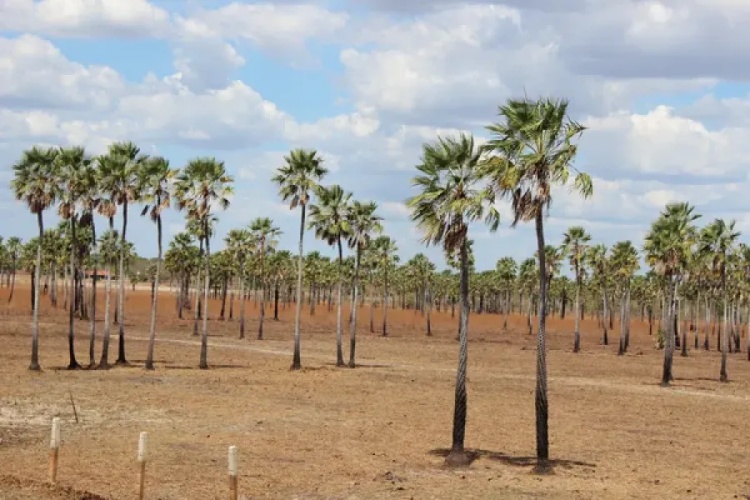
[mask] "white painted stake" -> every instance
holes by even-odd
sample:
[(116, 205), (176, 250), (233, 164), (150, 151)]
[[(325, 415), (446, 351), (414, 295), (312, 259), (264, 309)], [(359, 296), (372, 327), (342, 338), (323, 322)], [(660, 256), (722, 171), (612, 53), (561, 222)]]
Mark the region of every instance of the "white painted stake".
[(139, 437), (138, 454), (137, 458), (139, 465), (139, 500), (143, 500), (145, 488), (145, 473), (147, 457), (147, 432), (141, 432)]
[(50, 444), (50, 451), (49, 472), (50, 482), (55, 483), (56, 481), (58, 466), (59, 448), (61, 440), (60, 437), (60, 421), (59, 417), (54, 417), (52, 420), (52, 424)]
[(238, 479), (237, 450), (236, 446), (233, 445), (228, 447), (228, 460), (229, 482), (229, 496), (230, 500), (238, 500)]

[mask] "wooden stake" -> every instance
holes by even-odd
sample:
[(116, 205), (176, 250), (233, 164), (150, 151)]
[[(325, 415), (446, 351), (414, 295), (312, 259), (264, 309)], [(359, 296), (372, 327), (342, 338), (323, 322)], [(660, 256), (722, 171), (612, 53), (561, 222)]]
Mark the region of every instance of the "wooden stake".
[(138, 454), (137, 458), (139, 465), (139, 500), (143, 500), (145, 487), (145, 475), (147, 456), (147, 432), (141, 432), (139, 439)]
[(237, 450), (236, 446), (233, 445), (228, 448), (228, 460), (229, 482), (229, 496), (230, 500), (238, 500), (238, 481)]
[(52, 424), (50, 446), (49, 475), (51, 484), (56, 482), (58, 466), (58, 461), (60, 441), (60, 421), (59, 417), (54, 417), (52, 420)]

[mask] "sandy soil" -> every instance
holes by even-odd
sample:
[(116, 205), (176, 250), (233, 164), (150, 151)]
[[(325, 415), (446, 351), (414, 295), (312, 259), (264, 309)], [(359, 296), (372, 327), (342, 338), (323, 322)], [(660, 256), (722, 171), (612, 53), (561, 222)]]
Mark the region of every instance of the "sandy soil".
[[(469, 413), (466, 444), (480, 452), (470, 469), (453, 471), (442, 468), (444, 449), (450, 445), (453, 393), (457, 351), (455, 320), (448, 314), (434, 314), (434, 337), (425, 337), (424, 319), (410, 310), (390, 312), (391, 336), (387, 339), (368, 332), (369, 309), (360, 310), (358, 356), (361, 366), (355, 370), (335, 368), (335, 316), (319, 306), (316, 316), (303, 318), (303, 372), (290, 372), (294, 308), (282, 308), (280, 321), (267, 320), (266, 341), (255, 340), (258, 308), (248, 303), (248, 340), (237, 340), (238, 321), (210, 321), (209, 371), (198, 370), (199, 339), (191, 336), (192, 322), (175, 320), (173, 298), (162, 294), (155, 372), (142, 370), (147, 338), (148, 292), (130, 293), (126, 308), (127, 355), (133, 367), (67, 372), (66, 315), (43, 302), (40, 373), (29, 372), (28, 290), (21, 289), (8, 307), (6, 288), (0, 290), (0, 499), (134, 498), (137, 490), (136, 454), (139, 431), (149, 431), (151, 456), (147, 469), (147, 499), (206, 499), (227, 497), (227, 445), (239, 447), (241, 493), (247, 498), (415, 498), (561, 498), (748, 498), (750, 452), (745, 441), (750, 419), (750, 364), (740, 353), (730, 356), (730, 384), (718, 383), (719, 354), (691, 350), (689, 358), (676, 357), (674, 387), (658, 387), (662, 357), (642, 323), (634, 324), (631, 354), (616, 357), (616, 346), (598, 346), (599, 333), (593, 320), (584, 321), (583, 352), (572, 354), (572, 320), (551, 319), (549, 349), (551, 454), (557, 460), (553, 476), (533, 475), (535, 340), (523, 332), (523, 317), (512, 317), (510, 331), (503, 331), (498, 315), (472, 315), (470, 320)], [(54, 415), (63, 420), (58, 487), (46, 486), (49, 424)], [(78, 358), (86, 363), (88, 324), (78, 323)], [(72, 393), (80, 419), (76, 424), (70, 400)], [(217, 303), (211, 303), (212, 319), (218, 312)], [(102, 326), (98, 323), (97, 357)], [(116, 359), (116, 341), (109, 359)]]

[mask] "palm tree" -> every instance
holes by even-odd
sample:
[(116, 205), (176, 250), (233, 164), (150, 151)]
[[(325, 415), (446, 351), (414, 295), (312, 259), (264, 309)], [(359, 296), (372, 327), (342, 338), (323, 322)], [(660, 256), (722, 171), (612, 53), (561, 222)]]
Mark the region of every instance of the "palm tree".
[(380, 236), (373, 241), (372, 250), (376, 267), (382, 274), (383, 291), (382, 336), (387, 336), (387, 316), (389, 297), (389, 274), (395, 267), (399, 260), (398, 252), (398, 248), (395, 242), (389, 236)]
[(378, 205), (374, 202), (364, 202), (355, 201), (351, 206), (348, 213), (349, 223), (348, 245), (355, 250), (355, 263), (353, 285), (353, 299), (351, 305), (350, 340), (350, 356), (348, 366), (353, 369), (356, 365), (355, 361), (356, 341), (356, 331), (360, 264), (363, 252), (368, 248), (373, 234), (382, 232), (381, 218), (375, 214)]
[(255, 241), (250, 231), (245, 229), (235, 229), (229, 231), (225, 241), (228, 250), (237, 264), (239, 269), (240, 291), (240, 315), (239, 328), (240, 332), (239, 336), (240, 340), (245, 338), (245, 310), (246, 294), (245, 290), (246, 274), (246, 267), (248, 256), (254, 252)]
[[(568, 100), (542, 99), (534, 101), (526, 99), (511, 99), (499, 109), (500, 122), (486, 127), (492, 135), (484, 150), (495, 155), (486, 163), (486, 173), (499, 193), (510, 196), (514, 216), (512, 228), (520, 221), (535, 221), (539, 262), (539, 322), (537, 354), (537, 378), (535, 399), (536, 403), (537, 455), (539, 470), (546, 468), (549, 457), (547, 379), (546, 356), (547, 270), (545, 259), (544, 210), (549, 208), (552, 201), (552, 186), (567, 184), (578, 149), (574, 141), (586, 128), (567, 117)], [(574, 189), (584, 197), (589, 197), (593, 191), (591, 179), (587, 174), (576, 171)]]
[(171, 185), (178, 172), (170, 167), (168, 160), (162, 157), (152, 157), (142, 164), (142, 168), (139, 173), (139, 182), (143, 200), (146, 204), (143, 209), (142, 215), (149, 214), (150, 219), (157, 225), (157, 258), (153, 284), (154, 288), (151, 307), (151, 315), (149, 331), (149, 341), (145, 369), (150, 370), (154, 369), (153, 359), (156, 328), (157, 300), (159, 293), (159, 285), (162, 261), (162, 212), (171, 205)]
[(94, 270), (92, 278), (92, 288), (90, 300), (89, 329), (89, 368), (95, 367), (96, 314), (97, 281), (99, 254), (97, 247), (97, 239), (94, 215), (101, 202), (101, 198), (99, 190), (99, 171), (96, 167), (96, 161), (91, 160), (85, 162), (81, 167), (80, 177), (81, 187), (78, 199), (82, 214), (79, 223), (80, 227), (90, 233), (90, 245), (87, 250), (93, 253)]
[(198, 224), (202, 229), (202, 236), (205, 244), (204, 273), (205, 279), (203, 297), (203, 326), (201, 340), (200, 369), (207, 369), (208, 311), (210, 264), (210, 245), (212, 209), (214, 205), (226, 210), (230, 203), (229, 198), (233, 192), (231, 185), (233, 178), (227, 174), (224, 163), (212, 158), (198, 158), (190, 161), (178, 177), (175, 193), (179, 210), (186, 209), (188, 219)]
[(105, 305), (104, 328), (102, 352), (98, 368), (105, 370), (109, 368), (108, 355), (111, 333), (111, 265), (119, 255), (119, 251), (120, 243), (118, 234), (114, 230), (109, 229), (99, 238), (99, 249), (101, 257), (106, 264), (105, 271), (106, 275), (105, 288)]
[(80, 272), (77, 256), (78, 244), (76, 232), (80, 215), (79, 204), (84, 195), (94, 187), (93, 170), (90, 166), (92, 160), (86, 154), (82, 147), (62, 148), (56, 158), (58, 186), (60, 199), (59, 214), (62, 219), (69, 221), (70, 239), (70, 282), (71, 298), (69, 302), (68, 342), (69, 350), (69, 362), (68, 369), (77, 369), (81, 367), (76, 359), (74, 343), (75, 335), (75, 325), (74, 318), (77, 302), (76, 284), (79, 280)]
[(582, 226), (572, 226), (564, 235), (563, 246), (565, 254), (568, 255), (570, 264), (575, 276), (575, 320), (574, 343), (573, 353), (580, 352), (580, 333), (581, 305), (580, 299), (583, 281), (585, 276), (585, 272), (584, 257), (586, 254), (591, 237)]
[(735, 247), (736, 242), (740, 234), (735, 229), (735, 221), (733, 220), (728, 223), (722, 219), (716, 219), (701, 232), (699, 243), (698, 252), (711, 260), (712, 271), (718, 275), (722, 295), (723, 309), (723, 317), (721, 335), (721, 355), (720, 382), (728, 382), (727, 367), (727, 354), (729, 347), (728, 316), (728, 305), (729, 299), (727, 291), (728, 260)]
[(22, 201), (27, 205), (31, 213), (36, 215), (39, 235), (36, 245), (36, 260), (33, 272), (33, 285), (32, 344), (31, 361), (29, 369), (36, 371), (41, 369), (38, 356), (39, 330), (39, 310), (41, 266), (44, 235), (43, 212), (56, 202), (57, 191), (56, 178), (54, 173), (57, 150), (34, 147), (29, 150), (24, 151), (20, 160), (13, 166), (14, 176), (11, 182), (11, 187), (17, 200)]
[(496, 262), (496, 275), (501, 284), (504, 294), (502, 310), (504, 314), (503, 329), (507, 331), (508, 323), (508, 319), (511, 303), (511, 289), (518, 272), (518, 267), (515, 260), (511, 257), (503, 257)]
[(629, 344), (629, 315), (631, 288), (630, 284), (634, 274), (639, 269), (638, 253), (636, 249), (630, 241), (620, 241), (613, 246), (611, 259), (613, 268), (613, 275), (619, 284), (621, 299), (620, 328), (620, 334), (618, 355), (624, 355), (627, 351)]
[[(126, 235), (128, 219), (128, 208), (130, 203), (138, 202), (140, 198), (138, 176), (143, 164), (147, 160), (147, 156), (141, 154), (139, 148), (132, 142), (112, 143), (108, 149), (108, 154), (99, 163), (101, 175), (101, 190), (108, 195), (112, 204), (122, 206), (122, 228), (120, 234), (120, 242), (119, 269), (118, 273), (119, 283), (117, 314), (117, 319), (119, 326), (118, 358), (115, 364), (122, 365), (128, 364), (125, 354), (124, 310), (125, 306), (125, 267)], [(110, 213), (114, 213), (113, 206)]]
[(310, 194), (326, 174), (327, 170), (323, 165), (323, 160), (315, 150), (294, 149), (284, 159), (284, 165), (278, 169), (276, 175), (272, 178), (273, 182), (279, 185), (279, 193), (282, 199), (290, 202), (290, 209), (301, 206), (301, 215), (297, 273), (295, 321), (295, 334), (292, 370), (301, 370), (300, 319), (302, 303), (302, 280), (304, 259), (303, 252), (303, 243), (305, 224), (306, 207), (310, 199)]
[(471, 221), (484, 220), (493, 232), (499, 224), (499, 215), (493, 204), (494, 197), (490, 189), (482, 184), (478, 169), (481, 157), (472, 136), (463, 134), (456, 138), (439, 138), (435, 143), (423, 145), (422, 163), (416, 167), (420, 173), (411, 181), (421, 192), (408, 200), (407, 204), (411, 211), (411, 218), (424, 233), (423, 241), (429, 245), (441, 245), (448, 256), (458, 255), (460, 263), (460, 298), (461, 304), (459, 326), (459, 356), (456, 382), (452, 442), (451, 452), (446, 459), (447, 464), (453, 466), (469, 465), (470, 459), (464, 448), (467, 407), (466, 381), (469, 309), (469, 247), (468, 228)]
[(431, 293), (430, 287), (435, 269), (435, 265), (422, 253), (418, 253), (405, 264), (409, 273), (414, 280), (417, 293), (421, 292), (421, 301), (424, 307), (414, 307), (423, 311), (426, 309), (427, 332), (427, 336), (432, 336), (430, 312), (431, 307), (430, 303), (431, 301), (430, 297)]
[(281, 234), (281, 230), (277, 227), (273, 225), (272, 219), (263, 216), (252, 221), (250, 225), (250, 232), (254, 240), (258, 242), (258, 252), (260, 277), (262, 290), (259, 317), (258, 340), (263, 340), (263, 329), (265, 313), (265, 289), (266, 291), (265, 258), (269, 249), (274, 249), (277, 243), (276, 238)]
[(675, 331), (674, 332), (675, 307), (677, 288), (689, 265), (693, 246), (697, 237), (697, 231), (693, 223), (700, 216), (694, 213), (694, 207), (687, 203), (673, 203), (667, 205), (658, 218), (653, 222), (649, 231), (646, 235), (643, 248), (647, 262), (659, 274), (665, 277), (667, 289), (666, 293), (667, 301), (667, 325), (665, 331), (665, 355), (661, 385), (668, 386), (672, 379), (672, 367)]
[(6, 252), (10, 262), (11, 281), (8, 302), (10, 303), (12, 300), (14, 292), (17, 264), (19, 258), (21, 254), (22, 246), (23, 246), (20, 238), (16, 237), (9, 237), (5, 245)]
[(337, 366), (344, 366), (342, 343), (342, 295), (343, 273), (343, 248), (342, 241), (350, 236), (351, 232), (350, 218), (351, 204), (351, 193), (345, 192), (338, 184), (328, 187), (317, 187), (316, 192), (319, 202), (310, 206), (310, 219), (309, 228), (314, 230), (317, 237), (336, 249), (338, 254), (337, 310), (336, 352)]

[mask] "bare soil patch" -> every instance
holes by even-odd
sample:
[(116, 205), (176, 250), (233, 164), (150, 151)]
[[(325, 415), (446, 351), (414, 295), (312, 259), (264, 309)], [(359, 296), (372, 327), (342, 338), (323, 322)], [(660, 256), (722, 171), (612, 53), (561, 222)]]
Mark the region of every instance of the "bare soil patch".
[[(503, 331), (500, 316), (475, 314), (470, 317), (468, 446), (476, 453), (469, 468), (451, 471), (442, 465), (450, 439), (457, 344), (455, 340), (456, 319), (444, 312), (433, 315), (433, 337), (425, 336), (424, 317), (411, 311), (389, 311), (390, 337), (369, 332), (369, 307), (359, 311), (358, 369), (335, 369), (335, 316), (321, 304), (312, 318), (304, 307), (301, 372), (290, 372), (294, 307), (281, 305), (279, 322), (268, 313), (264, 341), (255, 340), (258, 308), (248, 302), (247, 340), (238, 340), (237, 303), (234, 321), (218, 321), (218, 301), (210, 304), (209, 370), (198, 370), (199, 338), (192, 336), (192, 321), (175, 319), (174, 299), (165, 292), (161, 300), (155, 372), (144, 371), (149, 293), (129, 293), (126, 308), (126, 353), (133, 366), (106, 370), (55, 370), (67, 365), (66, 316), (43, 301), (40, 374), (29, 372), (28, 290), (20, 286), (10, 306), (5, 288), (0, 289), (0, 449), (0, 497), (24, 499), (93, 498), (133, 498), (136, 492), (138, 432), (150, 432), (147, 498), (174, 499), (226, 498), (227, 445), (235, 444), (239, 450), (241, 492), (249, 498), (418, 498), (741, 498), (750, 491), (746, 469), (750, 456), (744, 437), (750, 420), (750, 365), (743, 354), (732, 354), (729, 366), (730, 384), (718, 383), (719, 353), (691, 350), (688, 358), (675, 357), (675, 382), (671, 388), (659, 388), (662, 353), (656, 350), (644, 324), (634, 321), (629, 355), (616, 356), (617, 345), (599, 346), (600, 331), (593, 320), (583, 321), (583, 352), (572, 354), (572, 319), (549, 320), (550, 425), (553, 475), (533, 475), (535, 338), (525, 333), (525, 317), (511, 317), (510, 330)], [(54, 415), (63, 419), (58, 487), (46, 486), (49, 422)], [(77, 361), (88, 364), (88, 322), (78, 323)], [(76, 425), (68, 395), (73, 394), (80, 421)], [(101, 348), (102, 323), (97, 324), (97, 358)], [(116, 329), (109, 359), (117, 358)]]

